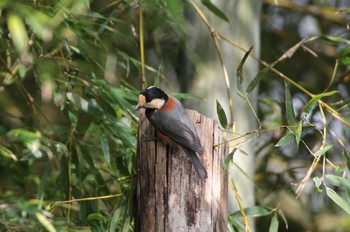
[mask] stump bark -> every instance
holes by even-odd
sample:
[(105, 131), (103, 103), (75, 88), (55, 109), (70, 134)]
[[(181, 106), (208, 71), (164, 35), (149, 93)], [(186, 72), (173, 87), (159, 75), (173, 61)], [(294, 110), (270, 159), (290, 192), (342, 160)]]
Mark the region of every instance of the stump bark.
[(218, 231), (222, 232), (227, 231), (227, 174), (222, 170), (222, 165), (228, 150), (225, 145), (217, 146), (213, 146), (223, 142), (219, 128), (216, 121), (199, 114), (197, 111), (187, 110), (188, 115), (194, 124), (205, 152), (200, 158), (208, 173), (208, 178), (205, 180), (200, 179), (193, 166), (189, 158), (180, 148), (168, 146), (160, 142), (152, 141), (145, 141), (142, 139), (143, 135), (154, 135), (154, 129), (144, 115), (143, 109), (140, 113), (138, 140), (138, 161), (137, 189), (135, 231), (147, 232), (166, 231), (166, 232), (197, 231), (203, 232), (208, 231)]

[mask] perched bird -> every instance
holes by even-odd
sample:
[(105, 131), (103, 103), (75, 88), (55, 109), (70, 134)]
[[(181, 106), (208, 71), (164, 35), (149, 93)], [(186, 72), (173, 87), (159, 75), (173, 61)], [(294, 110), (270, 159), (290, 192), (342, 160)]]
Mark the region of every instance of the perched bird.
[(138, 97), (138, 103), (134, 110), (138, 110), (141, 108), (145, 108), (145, 114), (147, 118), (155, 128), (157, 133), (157, 137), (159, 138), (168, 144), (178, 144), (190, 158), (197, 172), (202, 179), (207, 178), (207, 173), (203, 165), (196, 154), (202, 155), (204, 151), (195, 128), (188, 116), (180, 101), (173, 97), (168, 95), (158, 87), (151, 86), (141, 91)]

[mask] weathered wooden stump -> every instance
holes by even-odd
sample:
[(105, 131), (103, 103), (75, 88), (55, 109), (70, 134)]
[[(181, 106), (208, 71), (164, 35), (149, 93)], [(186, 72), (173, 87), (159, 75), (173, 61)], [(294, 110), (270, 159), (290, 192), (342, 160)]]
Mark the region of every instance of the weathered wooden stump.
[(142, 135), (154, 135), (154, 129), (149, 123), (142, 110), (140, 113), (140, 117), (138, 139), (138, 151), (137, 208), (135, 226), (135, 231), (150, 232), (164, 231), (168, 232), (197, 231), (203, 232), (208, 231), (227, 231), (227, 175), (221, 167), (228, 149), (224, 146), (213, 147), (223, 141), (216, 121), (201, 115), (197, 111), (188, 110), (189, 117), (193, 121), (205, 152), (200, 158), (208, 173), (208, 178), (204, 181), (198, 176), (190, 160), (182, 150), (175, 147), (167, 146), (160, 142), (150, 141), (143, 141)]

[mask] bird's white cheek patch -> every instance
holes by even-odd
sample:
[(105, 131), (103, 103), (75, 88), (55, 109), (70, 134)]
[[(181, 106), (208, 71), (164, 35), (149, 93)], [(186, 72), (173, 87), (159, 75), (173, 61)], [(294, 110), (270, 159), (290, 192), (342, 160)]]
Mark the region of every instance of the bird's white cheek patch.
[(145, 104), (145, 107), (148, 108), (159, 109), (165, 104), (165, 100), (164, 99), (160, 99), (156, 98), (158, 99), (153, 99), (152, 101)]

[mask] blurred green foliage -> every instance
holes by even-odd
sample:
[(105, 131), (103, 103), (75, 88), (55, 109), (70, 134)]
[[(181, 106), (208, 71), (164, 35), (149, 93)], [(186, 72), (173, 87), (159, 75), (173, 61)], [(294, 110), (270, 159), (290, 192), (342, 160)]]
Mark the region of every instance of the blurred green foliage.
[(113, 7), (103, 7), (85, 0), (64, 0), (60, 1), (1, 1), (0, 6), (0, 58), (1, 64), (0, 123), (0, 231), (56, 231), (84, 231), (129, 230), (133, 215), (133, 193), (134, 189), (137, 118), (133, 111), (138, 91), (128, 83), (126, 75), (132, 69), (137, 70), (138, 66), (128, 51), (123, 48), (123, 44), (136, 44), (132, 31), (124, 29), (131, 26), (131, 22), (126, 22), (123, 18), (132, 14), (134, 7), (131, 2), (119, 1), (105, 3), (118, 5)]

